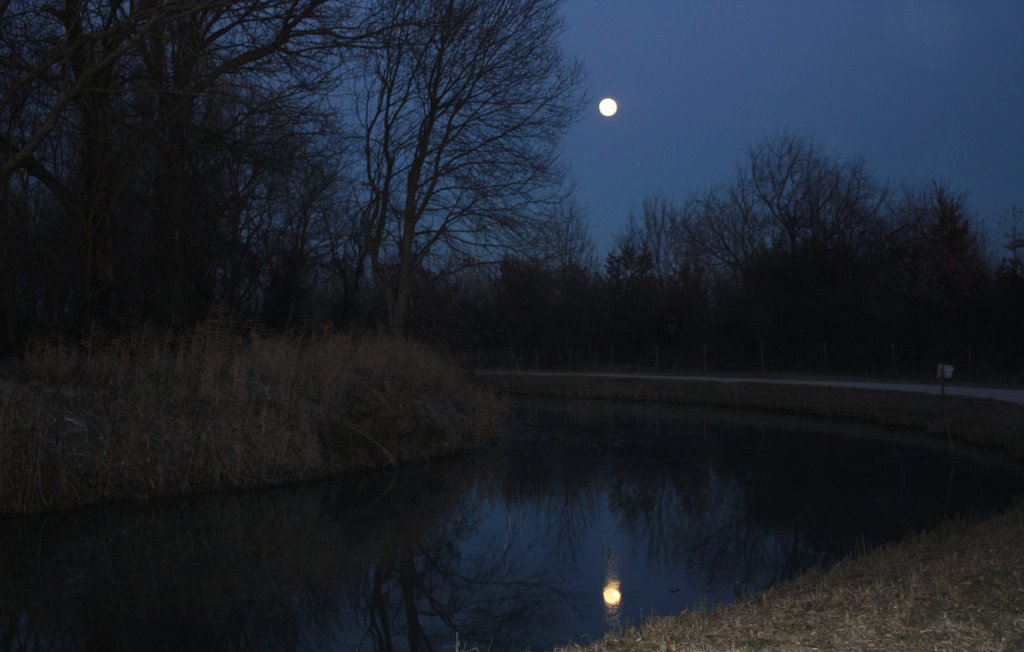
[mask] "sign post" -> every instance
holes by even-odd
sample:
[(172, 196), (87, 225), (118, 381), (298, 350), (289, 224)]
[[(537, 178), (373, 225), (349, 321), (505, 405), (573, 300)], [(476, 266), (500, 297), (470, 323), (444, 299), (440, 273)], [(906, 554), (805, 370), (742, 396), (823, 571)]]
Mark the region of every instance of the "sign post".
[(954, 370), (954, 366), (950, 364), (940, 363), (937, 366), (937, 377), (940, 381), (940, 395), (944, 396), (945, 381), (951, 378)]
[(951, 433), (949, 427), (949, 422), (946, 413), (946, 407), (944, 398), (945, 392), (945, 381), (953, 376), (954, 366), (950, 364), (939, 363), (937, 366), (937, 377), (940, 381), (940, 400), (950, 451), (953, 452), (953, 443)]

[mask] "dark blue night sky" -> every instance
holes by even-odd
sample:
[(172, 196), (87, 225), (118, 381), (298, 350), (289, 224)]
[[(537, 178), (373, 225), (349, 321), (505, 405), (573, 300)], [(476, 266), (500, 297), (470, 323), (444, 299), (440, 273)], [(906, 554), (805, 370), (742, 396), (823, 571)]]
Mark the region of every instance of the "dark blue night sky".
[[(760, 138), (787, 130), (812, 138), (827, 151), (846, 157), (863, 157), (879, 179), (914, 184), (937, 181), (967, 195), (969, 206), (998, 240), (997, 218), (1013, 205), (1024, 206), (1024, 3), (1019, 0), (566, 0), (564, 11), (568, 29), (563, 41), (566, 54), (582, 61), (589, 75), (592, 105), (565, 141), (565, 155), (577, 185), (577, 200), (587, 211), (597, 246), (604, 250), (645, 195), (657, 193), (682, 201), (691, 192), (730, 181), (746, 148)], [(596, 102), (606, 94), (619, 100), (620, 112), (612, 119), (601, 118)]]

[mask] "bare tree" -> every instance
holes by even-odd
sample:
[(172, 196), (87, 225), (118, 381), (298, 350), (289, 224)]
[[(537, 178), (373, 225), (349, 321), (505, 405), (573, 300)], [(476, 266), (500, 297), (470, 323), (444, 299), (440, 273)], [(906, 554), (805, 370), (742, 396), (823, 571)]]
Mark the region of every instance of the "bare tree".
[[(126, 55), (146, 24), (159, 19), (164, 10), (159, 5), (95, 0), (67, 1), (47, 4), (25, 0), (15, 0), (3, 6), (4, 16), (0, 26), (0, 150), (4, 153), (0, 167), (0, 226), (6, 238), (16, 231), (25, 231), (28, 215), (15, 216), (11, 210), (12, 176), (19, 172), (21, 193), (49, 190), (79, 227), (75, 239), (81, 243), (83, 267), (79, 272), (86, 303), (91, 304), (104, 287), (109, 287), (110, 254), (109, 237), (110, 156), (116, 145), (111, 128), (120, 60)], [(5, 298), (9, 337), (15, 338), (16, 291), (12, 290), (22, 272), (10, 261), (20, 253), (4, 250), (3, 255)]]
[[(151, 117), (144, 136), (155, 144), (152, 150), (164, 176), (162, 211), (170, 254), (170, 300), (175, 312), (180, 312), (185, 301), (190, 274), (195, 227), (189, 221), (202, 212), (190, 201), (189, 176), (195, 178), (199, 157), (195, 151), (202, 140), (233, 151), (232, 156), (254, 157), (239, 150), (255, 147), (271, 158), (311, 148), (291, 145), (298, 135), (309, 142), (328, 129), (323, 123), (321, 106), (336, 58), (328, 48), (355, 43), (361, 38), (347, 30), (345, 22), (351, 22), (349, 3), (336, 0), (207, 0), (207, 5), (150, 29), (138, 50), (144, 69), (145, 89), (151, 99)], [(288, 161), (263, 161), (263, 167), (288, 168)], [(242, 133), (250, 139), (249, 144), (238, 138)], [(301, 177), (303, 162), (294, 167)]]
[(644, 198), (639, 213), (631, 212), (624, 231), (616, 239), (616, 249), (621, 250), (629, 248), (643, 253), (649, 258), (655, 277), (662, 282), (670, 281), (676, 278), (684, 266), (688, 264), (687, 228), (688, 215), (684, 209), (668, 198), (656, 195)]
[(748, 178), (741, 175), (732, 185), (708, 191), (691, 199), (687, 206), (696, 213), (696, 218), (687, 222), (686, 227), (689, 237), (707, 267), (734, 274), (739, 273), (748, 268), (758, 256), (768, 249), (769, 244), (767, 219), (759, 206)]
[(1019, 274), (1024, 267), (1024, 209), (1013, 205), (998, 217), (998, 223), (1001, 234), (1005, 241), (1004, 245), (1006, 252), (1000, 264), (1014, 270)]
[(813, 140), (788, 133), (762, 140), (749, 149), (747, 169), (742, 174), (746, 174), (755, 196), (769, 221), (772, 245), (777, 250), (793, 253), (803, 246), (829, 247), (839, 243), (848, 243), (866, 223), (875, 217), (879, 209), (881, 195), (860, 159), (843, 159), (827, 156)]
[[(404, 330), (415, 272), (433, 255), (473, 258), (531, 242), (534, 228), (544, 223), (559, 195), (564, 174), (557, 160), (557, 143), (581, 108), (581, 67), (564, 61), (557, 41), (562, 28), (558, 0), (376, 0), (369, 12), (367, 31), (384, 32), (377, 47), (366, 51), (354, 73), (353, 98), (362, 153), (362, 224), (373, 280), (387, 301), (389, 328), (396, 333)], [(383, 25), (400, 26), (385, 31)]]
[(771, 254), (794, 256), (813, 250), (819, 252), (853, 249), (877, 231), (888, 193), (872, 179), (863, 161), (829, 156), (812, 140), (788, 132), (762, 140), (750, 147), (733, 183), (710, 192), (692, 202), (698, 216), (689, 228), (689, 234), (708, 261), (735, 273), (747, 270), (761, 256)]
[(537, 256), (553, 271), (579, 270), (593, 273), (598, 267), (598, 256), (590, 234), (590, 226), (584, 210), (574, 203), (568, 202), (556, 208), (543, 234), (543, 240), (537, 243)]
[[(1, 5), (0, 56), (0, 197), (7, 196), (10, 176), (19, 170), (39, 181), (78, 220), (83, 262), (81, 295), (85, 318), (103, 320), (115, 314), (115, 290), (125, 275), (117, 272), (118, 240), (124, 240), (125, 226), (136, 227), (145, 199), (165, 223), (166, 279), (170, 312), (180, 318), (187, 294), (203, 276), (196, 273), (196, 242), (208, 241), (209, 230), (196, 226), (199, 221), (211, 222), (211, 210), (197, 210), (196, 182), (219, 174), (204, 167), (212, 146), (246, 159), (239, 151), (256, 148), (273, 156), (273, 141), (281, 141), (282, 129), (261, 133), (255, 143), (242, 140), (258, 131), (251, 124), (285, 124), (311, 141), (325, 129), (311, 117), (325, 114), (323, 85), (330, 79), (340, 52), (364, 39), (351, 28), (352, 1), (346, 0), (207, 0), (185, 3), (114, 0), (67, 0), (50, 4), (29, 0), (11, 0)], [(129, 189), (134, 193), (129, 218), (119, 225), (119, 198)], [(140, 169), (150, 174), (143, 189)], [(4, 208), (3, 224), (10, 221)]]
[(66, 110), (88, 90), (104, 82), (103, 78), (141, 35), (140, 26), (158, 19), (165, 11), (157, 5), (113, 2), (68, 1), (61, 3), (45, 4), (28, 0), (4, 0), (0, 7), (0, 114), (4, 128), (0, 134), (0, 147), (3, 151), (3, 162), (0, 166), (0, 187), (4, 187), (16, 169), (28, 167), (35, 173), (46, 172), (34, 155), (60, 124)]

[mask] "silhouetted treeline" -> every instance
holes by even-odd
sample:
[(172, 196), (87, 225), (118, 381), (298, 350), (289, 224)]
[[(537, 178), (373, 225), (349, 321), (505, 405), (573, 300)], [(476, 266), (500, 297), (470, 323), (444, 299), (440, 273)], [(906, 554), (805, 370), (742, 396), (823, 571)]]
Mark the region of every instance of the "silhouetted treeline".
[(764, 139), (746, 151), (731, 182), (685, 198), (651, 197), (600, 256), (592, 245), (585, 220), (565, 190), (557, 143), (581, 108), (581, 71), (560, 53), (558, 0), (358, 0), (205, 0), (189, 3), (76, 0), (54, 5), (32, 0), (0, 0), (0, 353), (16, 353), (31, 336), (58, 332), (72, 337), (93, 328), (188, 327), (219, 311), (273, 329), (351, 328), (402, 331), (460, 352), (512, 352), (532, 349), (535, 363), (585, 365), (627, 363), (694, 368), (759, 366), (799, 368), (810, 354), (836, 371), (861, 348), (895, 373), (915, 346), (922, 365), (950, 347), (982, 347), (987, 365), (1003, 374), (1024, 369), (1024, 213), (1009, 209), (997, 242), (986, 241), (964, 195), (940, 184), (901, 189), (879, 182), (863, 161), (827, 153), (813, 141), (790, 133)]
[[(760, 141), (747, 152), (732, 182), (680, 201), (650, 197), (628, 221), (603, 259), (578, 242), (575, 257), (551, 256), (546, 261), (507, 259), (484, 281), (472, 281), (489, 290), (451, 295), (445, 307), (435, 310), (446, 317), (417, 325), (455, 347), (467, 344), (490, 353), (487, 363), (551, 366), (605, 366), (620, 364), (700, 369), (706, 364), (716, 370), (778, 369), (919, 374), (941, 360), (958, 363), (961, 377), (981, 371), (990, 377), (1022, 373), (1024, 363), (1024, 213), (1014, 207), (1000, 218), (998, 242), (987, 241), (964, 196), (936, 182), (919, 188), (892, 188), (874, 180), (863, 161), (826, 154), (814, 141), (788, 133)], [(555, 249), (573, 249), (555, 238)]]

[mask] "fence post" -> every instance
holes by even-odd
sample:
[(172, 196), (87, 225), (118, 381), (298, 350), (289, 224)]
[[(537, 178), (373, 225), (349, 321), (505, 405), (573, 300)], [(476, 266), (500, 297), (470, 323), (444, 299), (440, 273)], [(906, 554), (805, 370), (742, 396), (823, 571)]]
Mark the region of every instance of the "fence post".
[(828, 357), (827, 342), (823, 342), (824, 366), (826, 376), (829, 372), (829, 364)]
[(538, 348), (534, 346), (534, 354), (535, 370), (539, 370), (539, 355)]
[(610, 346), (610, 368), (613, 368), (615, 363), (614, 362), (614, 346)]
[(969, 343), (968, 348), (968, 372), (969, 380), (973, 380), (973, 345)]
[(897, 374), (895, 344), (891, 342), (891, 363), (892, 377), (895, 378)]
[(760, 363), (761, 371), (765, 371), (764, 345), (764, 344), (762, 341), (760, 344)]
[(706, 374), (708, 370), (707, 367), (707, 350), (706, 343), (703, 343), (702, 346), (703, 371)]
[(659, 368), (659, 349), (658, 345), (654, 345), (654, 365), (656, 372)]

